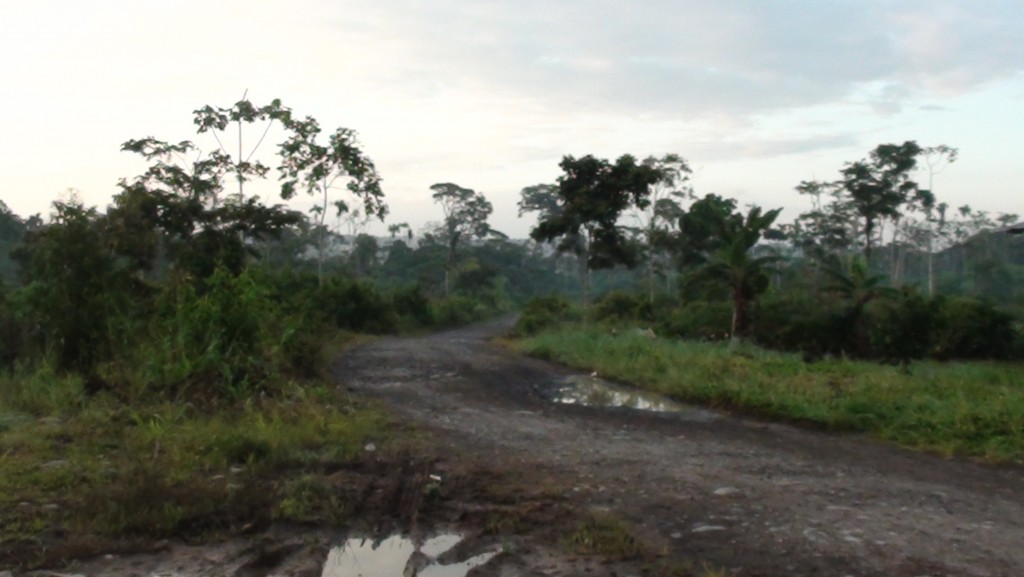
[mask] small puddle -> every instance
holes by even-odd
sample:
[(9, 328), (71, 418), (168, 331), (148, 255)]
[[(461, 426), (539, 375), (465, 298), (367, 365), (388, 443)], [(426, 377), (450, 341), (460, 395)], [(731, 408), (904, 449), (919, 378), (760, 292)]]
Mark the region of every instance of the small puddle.
[(486, 563), (499, 553), (501, 549), (494, 549), (461, 561), (438, 559), (462, 542), (463, 536), (456, 534), (442, 534), (425, 540), (418, 545), (408, 537), (395, 535), (382, 540), (359, 538), (350, 539), (330, 551), (322, 572), (322, 577), (465, 577), (470, 570)]
[(682, 415), (692, 420), (709, 421), (718, 417), (715, 413), (673, 401), (656, 394), (619, 386), (595, 376), (585, 375), (573, 375), (565, 378), (554, 394), (552, 400), (557, 403), (582, 405), (596, 407), (625, 407), (644, 411), (674, 413)]

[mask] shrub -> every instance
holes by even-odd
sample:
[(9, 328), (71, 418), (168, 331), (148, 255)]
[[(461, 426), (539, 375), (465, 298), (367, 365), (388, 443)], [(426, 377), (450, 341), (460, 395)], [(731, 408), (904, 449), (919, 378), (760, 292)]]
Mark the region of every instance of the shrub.
[(565, 321), (578, 318), (577, 312), (569, 300), (560, 296), (547, 296), (543, 297), (537, 297), (527, 302), (513, 330), (514, 336), (527, 336), (539, 333), (545, 329), (553, 327)]
[(677, 298), (669, 294), (661, 293), (655, 295), (653, 303), (646, 298), (641, 298), (637, 308), (637, 319), (651, 323), (668, 316), (678, 307), (679, 303)]
[(424, 327), (431, 326), (434, 322), (433, 311), (429, 300), (423, 293), (419, 285), (413, 285), (393, 291), (391, 297), (392, 305), (397, 315), (402, 318), (411, 319), (416, 325)]
[(104, 245), (101, 225), (95, 209), (87, 209), (79, 203), (54, 203), (52, 222), (31, 232), (19, 251), (27, 284), (24, 293), (26, 307), (39, 329), (36, 333), (41, 345), (50, 351), (59, 369), (91, 372), (96, 363), (109, 359), (112, 353), (108, 324), (114, 314), (129, 303), (123, 286), (126, 276)]
[(28, 330), (23, 318), (25, 308), (18, 300), (18, 294), (9, 291), (4, 283), (0, 279), (0, 371), (13, 369), (17, 360), (25, 356), (28, 346)]
[(804, 294), (776, 294), (768, 294), (760, 301), (753, 315), (753, 336), (755, 341), (762, 346), (778, 350), (801, 351), (813, 354), (838, 353), (849, 348), (849, 324), (846, 312), (831, 303), (817, 303)]
[(688, 303), (678, 308), (657, 325), (657, 334), (662, 335), (690, 339), (711, 341), (728, 339), (731, 325), (732, 311), (732, 305), (728, 302), (714, 302), (698, 301)]
[(593, 313), (595, 320), (617, 322), (636, 320), (640, 318), (644, 302), (642, 297), (622, 291), (612, 291), (600, 299), (594, 306)]
[(322, 285), (313, 292), (310, 305), (313, 311), (336, 327), (349, 330), (379, 334), (393, 332), (397, 326), (398, 318), (388, 299), (374, 289), (373, 285), (341, 276), (334, 276), (325, 279)]
[(904, 289), (899, 298), (891, 300), (876, 300), (868, 306), (867, 312), (870, 325), (868, 331), (871, 347), (871, 355), (877, 358), (903, 362), (927, 356), (930, 351), (931, 335), (938, 322), (938, 312), (937, 301), (923, 296), (914, 290)]
[(479, 320), (487, 316), (489, 309), (483, 304), (473, 299), (464, 296), (452, 295), (435, 302), (433, 317), (436, 325), (442, 327), (451, 327), (463, 325)]
[(184, 394), (197, 398), (236, 398), (267, 389), (288, 366), (284, 352), (301, 327), (294, 324), (301, 321), (280, 314), (268, 291), (247, 272), (235, 277), (225, 269), (219, 269), (210, 277), (195, 285), (184, 281), (173, 281), (160, 297), (148, 326), (138, 332), (133, 348), (99, 367), (100, 375), (109, 386), (121, 389), (124, 394), (134, 398), (148, 389), (159, 393)]
[(988, 302), (966, 297), (940, 297), (937, 323), (932, 338), (932, 354), (937, 359), (1004, 359), (1014, 356), (1016, 343), (1020, 337), (1014, 325), (1014, 317), (998, 309)]

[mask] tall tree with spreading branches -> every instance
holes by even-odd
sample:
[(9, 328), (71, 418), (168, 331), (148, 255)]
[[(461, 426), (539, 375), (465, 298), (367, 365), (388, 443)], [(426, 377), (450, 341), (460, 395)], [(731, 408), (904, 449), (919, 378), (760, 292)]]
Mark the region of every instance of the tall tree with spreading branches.
[[(547, 207), (540, 215), (538, 223), (531, 232), (531, 238), (539, 242), (557, 242), (556, 247), (559, 252), (573, 252), (579, 259), (584, 310), (589, 306), (589, 279), (591, 270), (610, 267), (618, 264), (635, 265), (636, 257), (628, 248), (624, 232), (618, 223), (621, 215), (631, 208), (646, 208), (650, 203), (651, 188), (663, 178), (658, 168), (640, 163), (631, 155), (625, 155), (613, 162), (588, 155), (577, 159), (566, 155), (560, 163), (563, 173), (557, 180), (557, 199), (545, 201)], [(533, 192), (520, 203), (520, 210), (538, 210), (544, 205), (536, 203), (541, 197), (533, 198), (540, 189), (533, 188)]]
[(434, 201), (441, 205), (445, 217), (440, 230), (447, 248), (447, 255), (444, 280), (444, 289), (446, 297), (450, 293), (457, 260), (457, 247), (467, 237), (482, 238), (494, 232), (488, 224), (488, 219), (493, 211), (493, 206), (481, 193), (450, 183), (439, 183), (431, 186)]

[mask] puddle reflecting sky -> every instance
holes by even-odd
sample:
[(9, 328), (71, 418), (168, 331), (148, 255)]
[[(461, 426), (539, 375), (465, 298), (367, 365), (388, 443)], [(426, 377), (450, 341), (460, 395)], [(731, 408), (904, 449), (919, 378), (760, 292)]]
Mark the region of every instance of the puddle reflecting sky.
[(672, 401), (653, 393), (644, 392), (615, 385), (598, 377), (583, 375), (574, 375), (567, 378), (555, 394), (553, 400), (558, 403), (602, 407), (625, 407), (647, 411), (680, 413), (700, 420), (717, 418), (714, 413)]
[(407, 537), (396, 535), (380, 541), (359, 538), (351, 539), (332, 549), (323, 568), (322, 577), (464, 577), (472, 568), (482, 565), (498, 554), (499, 550), (492, 550), (469, 558), (463, 561), (443, 564), (436, 558), (462, 542), (462, 536), (457, 534), (443, 534), (425, 540), (419, 548)]

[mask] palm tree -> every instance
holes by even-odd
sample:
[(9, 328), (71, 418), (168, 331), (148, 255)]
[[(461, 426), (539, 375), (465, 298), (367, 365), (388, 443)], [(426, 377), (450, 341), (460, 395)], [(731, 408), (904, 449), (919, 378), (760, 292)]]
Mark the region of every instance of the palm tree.
[(762, 214), (760, 207), (753, 207), (745, 218), (725, 219), (719, 223), (717, 233), (722, 244), (709, 255), (705, 263), (698, 271), (698, 275), (724, 282), (729, 288), (733, 305), (731, 340), (735, 346), (747, 333), (749, 328), (749, 311), (752, 304), (769, 287), (769, 276), (766, 269), (769, 264), (779, 260), (778, 256), (752, 256), (751, 250), (761, 238), (763, 233), (773, 224), (781, 209), (772, 210)]
[(875, 299), (881, 296), (885, 296), (893, 292), (892, 288), (881, 286), (886, 276), (881, 274), (871, 274), (868, 268), (866, 258), (860, 257), (852, 260), (848, 272), (827, 268), (823, 270), (832, 282), (825, 287), (826, 291), (834, 293), (858, 308), (862, 308)]
[(863, 356), (867, 351), (867, 337), (863, 325), (864, 310), (869, 303), (877, 299), (894, 295), (897, 291), (890, 287), (882, 286), (886, 276), (882, 274), (870, 274), (867, 258), (861, 257), (853, 259), (847, 272), (834, 269), (823, 269), (831, 282), (823, 289), (827, 292), (831, 292), (847, 303), (848, 308), (843, 317), (843, 326), (853, 338), (853, 344), (857, 353)]

